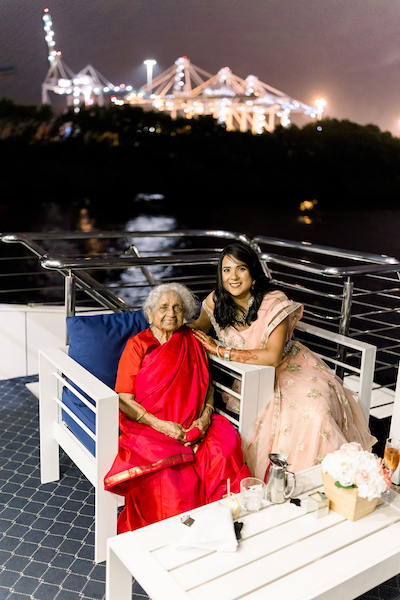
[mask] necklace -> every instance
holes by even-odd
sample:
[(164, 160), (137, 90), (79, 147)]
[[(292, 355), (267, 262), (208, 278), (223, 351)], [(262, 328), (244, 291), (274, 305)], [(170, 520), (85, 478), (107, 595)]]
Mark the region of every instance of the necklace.
[(254, 302), (254, 297), (252, 296), (251, 295), (247, 303), (247, 309), (242, 312), (241, 316), (235, 315), (234, 320), (233, 318), (233, 323), (238, 326), (243, 326), (247, 325), (247, 319), (249, 311)]

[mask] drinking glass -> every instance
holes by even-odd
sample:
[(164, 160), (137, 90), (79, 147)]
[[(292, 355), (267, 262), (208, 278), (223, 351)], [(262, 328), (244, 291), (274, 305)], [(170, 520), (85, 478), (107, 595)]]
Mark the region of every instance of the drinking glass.
[(249, 477), (242, 480), (240, 484), (240, 489), (241, 499), (242, 505), (244, 509), (251, 512), (255, 512), (261, 509), (264, 497), (265, 491), (265, 485), (263, 481), (254, 477)]
[(400, 458), (400, 440), (395, 438), (388, 438), (386, 441), (384, 453), (384, 462), (386, 467), (390, 473), (392, 475), (397, 468)]

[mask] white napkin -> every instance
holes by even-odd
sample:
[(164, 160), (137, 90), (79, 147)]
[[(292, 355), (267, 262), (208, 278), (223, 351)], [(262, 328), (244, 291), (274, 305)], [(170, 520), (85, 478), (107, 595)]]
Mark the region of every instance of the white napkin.
[(208, 507), (205, 511), (195, 517), (194, 523), (189, 527), (184, 526), (187, 530), (179, 541), (171, 545), (177, 550), (182, 550), (190, 548), (197, 548), (205, 550), (228, 551), (236, 551), (238, 544), (235, 533), (231, 509), (220, 502), (216, 502)]

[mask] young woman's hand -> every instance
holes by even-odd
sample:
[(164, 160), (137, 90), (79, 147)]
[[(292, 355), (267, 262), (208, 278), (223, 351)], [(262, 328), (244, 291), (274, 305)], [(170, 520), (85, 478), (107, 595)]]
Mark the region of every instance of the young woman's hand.
[(203, 345), (206, 350), (212, 354), (217, 355), (218, 355), (217, 348), (218, 347), (214, 339), (203, 332), (199, 330), (193, 330), (193, 334), (199, 342)]

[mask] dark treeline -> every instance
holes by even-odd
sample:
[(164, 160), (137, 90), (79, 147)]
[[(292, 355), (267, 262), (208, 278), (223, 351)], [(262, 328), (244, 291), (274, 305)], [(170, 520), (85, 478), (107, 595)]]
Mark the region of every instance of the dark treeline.
[(400, 140), (372, 125), (362, 126), (345, 120), (327, 119), (300, 128), (294, 125), (286, 129), (279, 126), (273, 132), (255, 136), (250, 133), (229, 132), (209, 116), (188, 120), (183, 118), (173, 119), (161, 112), (145, 112), (131, 105), (82, 108), (77, 114), (72, 110), (55, 117), (50, 107), (20, 106), (4, 98), (0, 103), (0, 147), (2, 170), (2, 196), (0, 212), (14, 212), (17, 199), (28, 215), (42, 201), (70, 202), (89, 197), (92, 207), (98, 205), (103, 210), (110, 202), (122, 212), (139, 192), (163, 193), (171, 206), (183, 200), (190, 210), (219, 206), (246, 205), (269, 207), (276, 210), (289, 206), (298, 206), (305, 199), (316, 199), (320, 209), (345, 208), (391, 208), (400, 206)]

